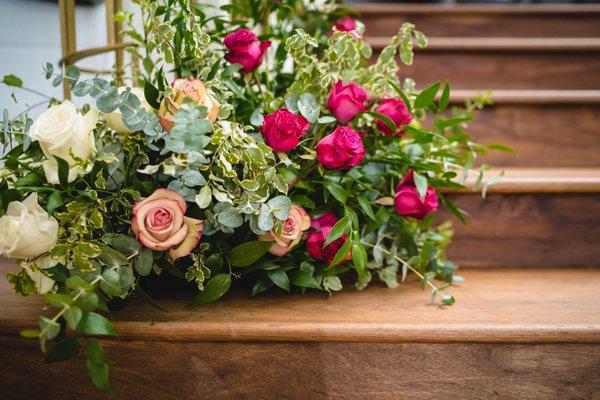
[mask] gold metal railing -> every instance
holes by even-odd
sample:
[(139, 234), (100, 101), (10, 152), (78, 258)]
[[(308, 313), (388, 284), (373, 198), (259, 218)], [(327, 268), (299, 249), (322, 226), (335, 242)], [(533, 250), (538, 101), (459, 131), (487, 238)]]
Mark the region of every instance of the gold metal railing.
[[(122, 28), (120, 23), (114, 20), (113, 16), (122, 6), (121, 0), (105, 0), (107, 39), (107, 45), (77, 51), (76, 34), (75, 0), (59, 0), (58, 4), (60, 19), (62, 57), (59, 62), (60, 66), (73, 65), (78, 61), (85, 58), (105, 53), (115, 52), (115, 73), (118, 80), (123, 75), (124, 57), (124, 49), (135, 44), (133, 43), (123, 42), (120, 33)], [(63, 95), (64, 99), (69, 99), (71, 95), (69, 87), (67, 83), (63, 83)], [(80, 68), (83, 72), (100, 73), (109, 73), (112, 71), (84, 68)]]

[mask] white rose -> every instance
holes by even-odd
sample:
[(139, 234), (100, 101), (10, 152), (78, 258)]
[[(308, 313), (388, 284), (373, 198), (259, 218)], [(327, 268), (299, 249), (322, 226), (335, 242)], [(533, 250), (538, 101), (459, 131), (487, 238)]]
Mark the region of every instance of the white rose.
[(87, 160), (96, 153), (95, 141), (93, 132), (98, 116), (97, 112), (93, 110), (84, 115), (80, 114), (73, 103), (67, 100), (60, 104), (49, 108), (37, 118), (30, 128), (29, 135), (31, 139), (39, 142), (41, 148), (47, 159), (42, 163), (48, 182), (53, 183), (58, 183), (58, 164), (54, 157), (58, 157), (68, 162), (70, 167), (69, 176), (69, 182), (74, 181), (78, 174), (84, 172), (74, 166), (76, 162), (73, 156), (83, 160)]
[(57, 220), (50, 216), (38, 203), (37, 193), (33, 193), (22, 202), (14, 201), (9, 203), (6, 214), (0, 218), (0, 254), (4, 254), (10, 258), (27, 259), (31, 259), (36, 257), (51, 250), (57, 242), (58, 230), (59, 226)]
[(39, 294), (43, 294), (47, 293), (53, 289), (55, 281), (44, 273), (42, 270), (55, 266), (59, 263), (64, 263), (64, 259), (55, 259), (50, 257), (50, 255), (45, 255), (47, 256), (40, 257), (31, 262), (25, 262), (21, 263), (21, 267), (25, 269), (26, 272), (35, 284), (37, 293)]
[[(122, 119), (122, 115), (121, 111), (117, 108), (114, 112), (108, 113), (103, 114), (106, 120), (109, 127), (118, 133), (123, 134), (130, 133), (134, 132), (132, 130), (126, 127)], [(143, 108), (150, 112), (154, 112), (152, 108), (146, 100), (142, 88), (134, 87), (129, 89), (133, 95), (134, 94), (140, 101), (142, 109)], [(119, 87), (117, 92), (121, 93), (125, 91), (128, 87)]]

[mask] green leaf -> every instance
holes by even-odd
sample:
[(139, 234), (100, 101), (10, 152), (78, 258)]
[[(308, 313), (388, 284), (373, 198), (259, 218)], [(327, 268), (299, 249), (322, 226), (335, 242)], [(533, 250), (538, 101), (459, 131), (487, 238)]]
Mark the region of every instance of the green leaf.
[(38, 338), (41, 332), (39, 329), (25, 329), (20, 331), (20, 335), (25, 338)]
[(39, 325), (45, 339), (50, 340), (56, 337), (59, 333), (61, 328), (60, 324), (56, 322), (44, 317), (39, 317)]
[(497, 151), (509, 153), (513, 153), (515, 152), (514, 149), (502, 144), (491, 144), (487, 146), (486, 145), (487, 149)]
[(51, 214), (58, 208), (64, 204), (64, 203), (61, 192), (59, 191), (53, 191), (48, 197), (47, 199), (46, 210), (49, 214)]
[(427, 192), (428, 184), (426, 177), (414, 171), (413, 175), (414, 181), (421, 200), (424, 200)]
[(270, 209), (270, 212), (278, 219), (284, 221), (288, 217), (291, 204), (291, 200), (287, 197), (283, 195), (279, 195), (269, 200), (267, 203)]
[(360, 279), (366, 277), (367, 254), (363, 246), (359, 244), (355, 243), (352, 246), (352, 256), (354, 267)]
[(91, 312), (82, 318), (82, 319), (77, 329), (78, 332), (91, 335), (116, 335), (116, 331), (112, 323), (107, 319), (101, 315), (93, 312)]
[(245, 267), (251, 265), (262, 257), (272, 245), (274, 242), (260, 241), (253, 241), (240, 244), (231, 250), (228, 257), (231, 264), (236, 267)]
[(5, 75), (2, 79), (2, 83), (3, 83), (9, 86), (18, 87), (22, 87), (23, 83), (22, 79), (14, 75), (10, 74), (9, 75)]
[(332, 291), (338, 291), (342, 289), (343, 288), (342, 283), (339, 277), (335, 275), (330, 275), (332, 276), (327, 276), (323, 278), (323, 287), (325, 290)]
[(319, 117), (320, 112), (320, 108), (318, 102), (316, 98), (313, 94), (309, 93), (304, 93), (300, 98), (297, 104), (299, 110), (302, 115), (307, 120), (311, 123), (316, 123)]
[(347, 194), (346, 192), (341, 186), (336, 183), (329, 181), (325, 181), (324, 185), (329, 192), (330, 193), (341, 203), (344, 204), (347, 202)]
[(440, 87), (440, 82), (436, 82), (436, 83), (420, 92), (415, 101), (414, 106), (416, 109), (428, 107), (433, 101)]
[(59, 181), (61, 186), (67, 186), (68, 182), (69, 172), (69, 163), (61, 158), (54, 156), (55, 159), (58, 165), (58, 173)]
[(321, 285), (318, 282), (312, 275), (311, 272), (305, 270), (297, 269), (292, 273), (291, 278), (291, 283), (296, 286), (309, 288), (322, 289)]
[(152, 83), (145, 79), (144, 86), (144, 96), (149, 105), (153, 108), (157, 110), (160, 108), (159, 98), (160, 96), (160, 92)]
[(328, 269), (329, 268), (333, 267), (343, 261), (344, 259), (351, 250), (352, 244), (352, 240), (349, 236), (342, 246), (338, 251), (334, 257), (333, 261), (328, 265)]
[(290, 284), (289, 279), (287, 275), (283, 270), (279, 269), (267, 270), (267, 273), (270, 279), (274, 284), (288, 292), (290, 291)]
[(356, 198), (359, 204), (359, 205), (365, 214), (366, 215), (371, 219), (375, 221), (376, 219), (371, 205), (368, 199), (364, 197), (360, 196)]
[(371, 115), (377, 119), (383, 121), (391, 132), (395, 132), (399, 129), (398, 128), (391, 118), (386, 115), (380, 113), (374, 112), (369, 111), (364, 113), (367, 114)]
[(88, 357), (86, 361), (86, 368), (89, 376), (96, 387), (105, 391), (109, 391), (109, 381), (108, 364), (103, 354), (102, 345), (95, 339), (88, 339)]
[(88, 313), (92, 311), (97, 308), (99, 302), (97, 294), (93, 292), (90, 292), (83, 295), (77, 300), (76, 304), (84, 313)]
[(448, 294), (445, 294), (442, 298), (442, 303), (445, 305), (451, 305), (455, 304), (455, 299), (452, 295)]
[(450, 92), (450, 84), (446, 81), (442, 94), (438, 103), (438, 111), (441, 112), (445, 110), (449, 102)]
[(56, 343), (52, 349), (50, 350), (45, 358), (44, 363), (52, 363), (69, 359), (77, 355), (80, 343), (80, 339), (76, 337), (68, 337)]
[(67, 308), (63, 314), (63, 316), (71, 329), (75, 330), (77, 327), (82, 318), (82, 310), (78, 307), (74, 306), (70, 306), (72, 307)]
[(257, 280), (254, 285), (251, 292), (251, 296), (255, 296), (263, 292), (273, 286), (273, 282), (267, 277), (263, 276)]
[(128, 258), (120, 252), (114, 249), (107, 246), (101, 246), (101, 253), (100, 258), (106, 265), (111, 266), (127, 265), (130, 262), (126, 259)]
[(66, 281), (66, 286), (69, 288), (73, 290), (80, 288), (84, 290), (89, 291), (93, 289), (93, 286), (88, 282), (81, 277), (79, 276), (75, 276), (68, 278)]
[(199, 294), (192, 302), (189, 306), (195, 306), (212, 302), (216, 300), (226, 293), (230, 289), (232, 281), (231, 275), (227, 273), (223, 273), (215, 276), (209, 280), (205, 287), (204, 291)]
[(70, 295), (59, 293), (49, 293), (45, 295), (46, 301), (51, 305), (58, 308), (62, 308), (68, 306), (72, 304), (73, 300)]
[(339, 238), (350, 229), (350, 219), (346, 216), (337, 221), (337, 222), (331, 229), (322, 247), (323, 249), (328, 245), (334, 241)]
[(436, 121), (436, 127), (438, 130), (442, 130), (446, 128), (470, 121), (474, 118), (468, 116), (466, 117), (461, 117), (446, 119), (440, 119)]
[(113, 248), (127, 257), (129, 257), (141, 251), (142, 246), (136, 239), (132, 237), (127, 235), (113, 234), (107, 234), (102, 237), (103, 241), (108, 244)]
[(153, 264), (153, 251), (147, 248), (141, 250), (139, 255), (135, 258), (134, 263), (134, 267), (138, 274), (142, 276), (146, 276), (150, 274)]

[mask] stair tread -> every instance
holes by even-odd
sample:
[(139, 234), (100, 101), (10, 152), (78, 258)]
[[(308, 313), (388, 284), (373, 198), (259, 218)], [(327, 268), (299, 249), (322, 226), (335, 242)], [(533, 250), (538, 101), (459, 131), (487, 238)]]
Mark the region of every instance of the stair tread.
[[(468, 51), (504, 51), (565, 52), (575, 51), (580, 52), (597, 52), (600, 48), (600, 38), (546, 38), (498, 37), (428, 37), (428, 44), (426, 48), (415, 48), (415, 51), (449, 51), (453, 50)], [(367, 36), (367, 40), (373, 48), (380, 49), (388, 45), (391, 41), (391, 37), (383, 36)]]
[(516, 89), (499, 89), (477, 90), (469, 90), (459, 89), (451, 91), (451, 99), (454, 103), (463, 102), (469, 99), (472, 99), (479, 94), (484, 92), (491, 91), (494, 104), (600, 104), (600, 90), (548, 90), (526, 89), (522, 90)]
[(412, 13), (435, 14), (493, 14), (526, 15), (579, 14), (600, 14), (600, 5), (596, 4), (526, 4), (518, 5), (512, 4), (508, 5), (494, 4), (400, 4), (378, 3), (349, 3), (348, 5), (354, 8), (364, 15), (371, 14), (399, 14)]
[[(526, 168), (512, 167), (510, 168), (493, 168), (485, 172), (484, 179), (488, 179), (504, 172), (504, 176), (499, 181), (488, 187), (487, 193), (593, 193), (600, 192), (600, 168)], [(468, 187), (472, 187), (477, 178), (477, 173), (469, 173), (464, 183)], [(445, 190), (445, 192), (461, 192), (461, 190)]]
[[(218, 302), (189, 310), (185, 306), (193, 293), (176, 293), (155, 297), (156, 301), (168, 309), (168, 314), (138, 300), (133, 300), (125, 310), (114, 312), (114, 319), (120, 338), (165, 341), (313, 341), (436, 342), (600, 342), (600, 290), (600, 270), (535, 270), (499, 269), (486, 270), (466, 269), (461, 272), (467, 281), (462, 286), (449, 288), (458, 301), (453, 307), (428, 306), (428, 293), (421, 291), (415, 281), (394, 290), (375, 285), (361, 292), (348, 288), (327, 300), (319, 293), (310, 292), (303, 296), (272, 293), (250, 299), (246, 292), (235, 291)], [(40, 310), (40, 299), (19, 297), (11, 293), (9, 286), (4, 280), (0, 285), (0, 334), (15, 335), (17, 329), (31, 326)]]

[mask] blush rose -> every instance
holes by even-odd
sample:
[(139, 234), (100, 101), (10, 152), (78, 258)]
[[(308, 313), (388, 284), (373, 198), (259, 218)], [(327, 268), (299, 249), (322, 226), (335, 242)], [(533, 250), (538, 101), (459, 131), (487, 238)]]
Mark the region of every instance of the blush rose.
[(433, 187), (428, 186), (424, 199), (421, 198), (414, 183), (413, 170), (409, 170), (408, 172), (396, 188), (395, 203), (395, 208), (397, 213), (403, 216), (416, 218), (417, 219), (422, 219), (429, 214), (437, 210), (439, 206), (439, 201), (438, 196)]
[(400, 137), (403, 133), (403, 127), (409, 124), (412, 120), (412, 116), (405, 103), (400, 99), (382, 99), (375, 111), (388, 117), (392, 120), (397, 129), (394, 133), (383, 120), (379, 119), (376, 120), (376, 125), (378, 129), (386, 135), (390, 136), (395, 135)]
[(302, 237), (302, 233), (310, 227), (311, 220), (307, 212), (301, 206), (294, 204), (290, 208), (289, 214), (283, 225), (282, 233), (277, 233), (275, 229), (272, 229), (268, 234), (259, 236), (259, 240), (264, 241), (274, 241), (275, 243), (269, 248), (268, 252), (277, 256), (283, 256), (293, 249), (300, 241)]
[(264, 55), (266, 51), (271, 45), (271, 41), (259, 41), (256, 35), (251, 31), (245, 28), (240, 28), (228, 34), (224, 38), (224, 44), (229, 50), (225, 57), (227, 61), (233, 64), (240, 64), (242, 72), (246, 73), (254, 71), (259, 67), (263, 60)]
[(357, 114), (366, 109), (366, 103), (368, 96), (366, 91), (356, 83), (352, 82), (346, 85), (339, 79), (334, 85), (327, 101), (327, 107), (340, 123), (345, 123), (353, 119)]
[(303, 117), (295, 114), (285, 109), (281, 109), (264, 117), (264, 121), (260, 128), (260, 133), (267, 145), (277, 152), (289, 152), (299, 144), (299, 139), (303, 137), (307, 131), (310, 125), (308, 121)]
[(179, 193), (163, 188), (157, 190), (150, 196), (135, 204), (133, 211), (132, 229), (140, 243), (149, 249), (161, 251), (169, 250), (169, 254), (174, 260), (187, 255), (196, 247), (203, 233), (204, 221), (185, 217), (187, 206), (185, 200)]
[(349, 127), (345, 126), (343, 127), (338, 127), (330, 134), (321, 139), (315, 147), (319, 163), (326, 168), (335, 170), (344, 169), (349, 169), (361, 163), (365, 154), (365, 149), (359, 134)]

